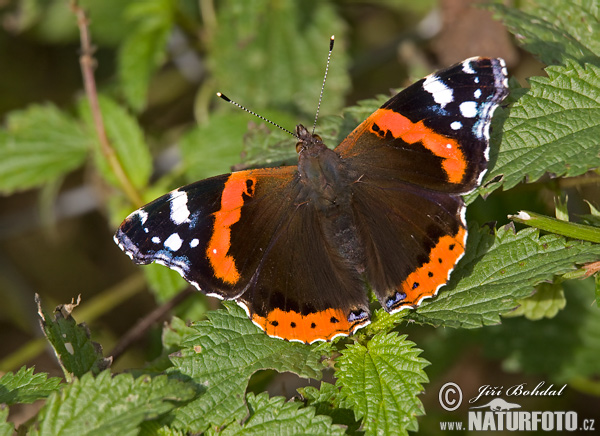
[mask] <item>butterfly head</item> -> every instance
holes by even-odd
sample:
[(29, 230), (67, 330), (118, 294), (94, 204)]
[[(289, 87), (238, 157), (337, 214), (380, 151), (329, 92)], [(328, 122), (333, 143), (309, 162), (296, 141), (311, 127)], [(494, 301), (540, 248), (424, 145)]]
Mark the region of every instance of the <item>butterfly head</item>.
[(324, 144), (320, 136), (315, 134), (311, 134), (302, 124), (298, 124), (295, 129), (295, 136), (297, 137), (298, 141), (296, 145), (296, 150), (298, 154), (308, 153), (312, 156), (316, 156), (322, 149), (327, 148)]

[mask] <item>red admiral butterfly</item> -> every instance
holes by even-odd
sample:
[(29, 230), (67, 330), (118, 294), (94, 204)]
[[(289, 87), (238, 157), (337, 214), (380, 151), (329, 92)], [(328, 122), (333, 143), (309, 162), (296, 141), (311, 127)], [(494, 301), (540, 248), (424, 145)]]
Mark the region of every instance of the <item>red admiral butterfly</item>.
[(333, 150), (326, 147), (319, 136), (311, 134), (303, 125), (296, 126), (298, 165), (241, 171), (206, 179), (172, 191), (129, 215), (114, 236), (119, 247), (138, 264), (160, 263), (179, 272), (190, 283), (208, 295), (238, 302), (255, 324), (270, 336), (308, 343), (351, 334), (370, 323), (367, 283), (385, 310), (391, 313), (419, 306), (425, 298), (434, 297), (466, 250), (465, 206), (461, 196), (479, 186), (488, 164), (489, 132), (493, 111), (508, 93), (507, 74), (503, 59), (475, 57), (430, 75), (398, 93), (364, 121)]

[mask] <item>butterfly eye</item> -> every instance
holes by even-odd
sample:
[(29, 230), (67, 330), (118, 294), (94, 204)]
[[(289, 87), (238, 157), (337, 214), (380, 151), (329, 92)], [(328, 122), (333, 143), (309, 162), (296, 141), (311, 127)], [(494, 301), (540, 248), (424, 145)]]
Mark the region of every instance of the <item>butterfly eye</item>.
[(303, 146), (303, 142), (299, 141), (301, 142), (297, 142), (296, 147), (296, 152), (299, 153), (300, 153), (303, 148), (304, 148)]
[(313, 139), (318, 140), (316, 141), (322, 142), (322, 138), (318, 135), (317, 134), (313, 134)]

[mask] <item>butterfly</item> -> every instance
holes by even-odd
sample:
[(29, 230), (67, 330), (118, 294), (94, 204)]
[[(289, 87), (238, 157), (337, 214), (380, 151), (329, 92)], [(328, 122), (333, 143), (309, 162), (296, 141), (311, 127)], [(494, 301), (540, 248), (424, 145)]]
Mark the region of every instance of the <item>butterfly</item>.
[(419, 306), (425, 298), (435, 297), (464, 253), (467, 235), (463, 195), (479, 186), (487, 168), (489, 155), (489, 132), (493, 112), (508, 93), (507, 69), (501, 58), (474, 57), (425, 77), (398, 93), (354, 129), (335, 149), (329, 149), (320, 138), (300, 124), (295, 129), (298, 165), (246, 170), (209, 178), (174, 190), (129, 215), (114, 235), (116, 243), (136, 264), (160, 263), (180, 273), (187, 281), (208, 295), (239, 303), (251, 320), (270, 336), (309, 344), (351, 334), (370, 323), (368, 289), (372, 290), (383, 308), (390, 313)]

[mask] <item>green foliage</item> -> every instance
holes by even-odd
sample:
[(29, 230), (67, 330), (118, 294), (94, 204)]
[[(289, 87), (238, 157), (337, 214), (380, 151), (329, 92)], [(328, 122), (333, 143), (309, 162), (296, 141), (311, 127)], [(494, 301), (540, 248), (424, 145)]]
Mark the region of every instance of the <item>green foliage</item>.
[(269, 398), (265, 392), (257, 396), (250, 393), (246, 396), (247, 405), (250, 411), (243, 424), (236, 422), (231, 424), (217, 433), (225, 436), (238, 435), (296, 434), (311, 435), (341, 435), (345, 434), (344, 428), (340, 426), (331, 424), (330, 419), (324, 416), (316, 415), (315, 410), (310, 407), (300, 408), (300, 404), (294, 403), (285, 403), (285, 399), (281, 397)]
[(47, 378), (47, 374), (43, 373), (34, 374), (34, 368), (21, 367), (17, 373), (8, 372), (0, 378), (0, 404), (5, 404), (10, 405), (20, 403), (31, 403), (40, 399), (44, 399), (57, 389), (61, 379), (55, 377)]
[(111, 361), (102, 357), (102, 347), (98, 343), (91, 341), (89, 329), (83, 324), (78, 325), (71, 315), (72, 310), (77, 304), (59, 305), (55, 311), (55, 316), (51, 317), (41, 306), (41, 302), (37, 300), (38, 310), (42, 330), (50, 343), (67, 378), (80, 377), (89, 372), (96, 374), (110, 366)]
[(163, 376), (152, 377), (144, 376), (134, 379), (130, 374), (111, 375), (109, 371), (104, 371), (96, 376), (89, 373), (65, 386), (60, 393), (53, 393), (40, 413), (38, 427), (32, 434), (39, 435), (107, 435), (111, 434), (128, 435), (138, 435), (139, 426), (143, 421), (155, 419), (167, 413), (181, 403), (192, 399), (196, 391), (192, 385)]
[[(501, 185), (506, 189), (510, 189), (525, 179), (530, 182), (536, 181), (546, 173), (561, 176), (576, 176), (600, 165), (600, 158), (597, 147), (600, 128), (597, 121), (600, 116), (600, 67), (588, 63), (583, 67), (568, 59), (565, 65), (548, 67), (546, 71), (549, 77), (533, 77), (529, 79), (531, 87), (510, 109), (510, 114), (503, 124), (502, 142), (498, 153), (491, 156), (494, 166), (486, 176), (485, 180), (498, 180), (487, 185), (482, 189), (482, 193), (490, 193)], [(501, 119), (506, 116), (505, 111), (499, 110)]]
[(408, 316), (416, 320), (438, 326), (442, 325), (455, 327), (472, 328), (500, 323), (500, 315), (514, 309), (518, 300), (531, 295), (536, 284), (551, 280), (556, 275), (564, 274), (575, 269), (577, 264), (593, 261), (600, 256), (600, 245), (571, 240), (555, 235), (540, 236), (536, 229), (524, 229), (516, 234), (511, 225), (498, 230), (495, 236), (490, 234), (484, 229), (471, 231), (468, 240), (469, 251), (461, 261), (445, 290), (433, 300), (428, 301)]
[(68, 114), (60, 110), (55, 105), (47, 104), (43, 106), (33, 105), (25, 110), (10, 113), (6, 120), (6, 127), (0, 130), (0, 192), (7, 193), (39, 186), (61, 177), (79, 166), (83, 163), (90, 148), (90, 139), (80, 125)]
[(429, 363), (418, 356), (422, 351), (415, 348), (413, 343), (406, 340), (406, 335), (386, 334), (388, 335), (375, 335), (366, 345), (356, 344), (347, 347), (337, 360), (338, 376), (337, 384), (345, 398), (345, 403), (353, 409), (357, 419), (362, 419), (362, 425), (367, 434), (407, 435), (409, 431), (418, 431), (416, 416), (424, 414), (423, 406), (416, 396), (423, 390), (422, 384), (429, 381), (423, 369)]
[(15, 431), (14, 425), (7, 421), (9, 410), (7, 406), (0, 405), (0, 436), (12, 436)]
[[(600, 311), (591, 302), (595, 298), (600, 305), (600, 279), (594, 265), (600, 258), (600, 248), (595, 239), (549, 227), (516, 229), (512, 225), (491, 229), (471, 223), (466, 254), (439, 295), (415, 309), (390, 316), (382, 309), (374, 310), (373, 323), (352, 337), (310, 346), (270, 338), (254, 325), (239, 306), (225, 302), (225, 309), (209, 312), (206, 320), (188, 324), (175, 317), (163, 330), (161, 355), (134, 375), (109, 373), (110, 360), (91, 339), (89, 330), (70, 316), (74, 305), (61, 305), (53, 316), (40, 309), (42, 328), (66, 376), (64, 382), (24, 367), (0, 377), (0, 403), (11, 405), (47, 398), (41, 412), (19, 430), (41, 434), (140, 434), (179, 435), (202, 432), (232, 434), (406, 434), (419, 429), (418, 417), (425, 413), (419, 396), (428, 380), (420, 348), (393, 329), (424, 324), (474, 330), (488, 356), (501, 360), (507, 369), (546, 375), (556, 382), (568, 382), (584, 390), (598, 374)], [(87, 100), (80, 100), (74, 112), (51, 104), (35, 105), (9, 113), (0, 132), (0, 192), (7, 193), (48, 185), (58, 186), (66, 175), (88, 164), (85, 172), (106, 183), (106, 210), (112, 223), (120, 222), (139, 199), (149, 200), (183, 183), (240, 168), (295, 162), (294, 141), (286, 133), (268, 128), (211, 96), (217, 89), (288, 127), (299, 122), (311, 124), (321, 82), (329, 34), (335, 33), (337, 41), (318, 126), (323, 139), (333, 147), (388, 97), (381, 96), (341, 110), (350, 81), (345, 20), (330, 2), (146, 0), (128, 2), (81, 0), (92, 16), (92, 36), (113, 49), (118, 63), (108, 84), (100, 84), (99, 104), (109, 147), (97, 141), (97, 126)], [(545, 62), (547, 77), (532, 77), (528, 89), (514, 87), (509, 106), (498, 110), (492, 135), (491, 165), (483, 186), (467, 199), (496, 194), (553, 176), (552, 188), (600, 166), (600, 54), (598, 10), (593, 2), (572, 0), (525, 1), (521, 10), (495, 4), (490, 7), (502, 18), (524, 48)], [(187, 85), (187, 95), (196, 95), (194, 106), (197, 123), (184, 122), (165, 132), (147, 118), (153, 110), (168, 119), (171, 112), (151, 105), (152, 91), (166, 86), (158, 79), (181, 60), (167, 45), (179, 34), (201, 65), (201, 87)], [(44, 41), (73, 42), (78, 35), (74, 17), (64, 1), (26, 0), (17, 26)], [(253, 374), (265, 370), (292, 373), (310, 381), (330, 376), (335, 382), (300, 388), (302, 401), (246, 392)], [(176, 273), (157, 265), (145, 269), (148, 287), (159, 303), (167, 300), (186, 286)], [(153, 154), (166, 143), (178, 145), (182, 165), (163, 174), (153, 168)], [(582, 217), (593, 236), (600, 226), (599, 212), (590, 204), (591, 213)], [(584, 229), (570, 223), (566, 201), (558, 206), (562, 229)], [(6, 408), (0, 408), (0, 435), (13, 433)], [(408, 3), (420, 13), (425, 6), (411, 2), (387, 2), (389, 11)], [(593, 280), (573, 282), (586, 273), (595, 273)]]
[(248, 381), (253, 373), (261, 369), (274, 369), (281, 372), (290, 371), (307, 378), (321, 378), (320, 371), (324, 369), (320, 353), (302, 344), (286, 342), (266, 336), (261, 330), (250, 322), (242, 309), (233, 303), (226, 303), (227, 311), (220, 310), (208, 313), (208, 321), (191, 324), (191, 331), (181, 344), (182, 350), (170, 357), (174, 367), (171, 373), (187, 377), (197, 382), (202, 392), (198, 399), (177, 410), (174, 423), (175, 427), (189, 429), (195, 432), (203, 431), (210, 425), (219, 427), (235, 419), (242, 419), (247, 413), (244, 404), (244, 394)]

